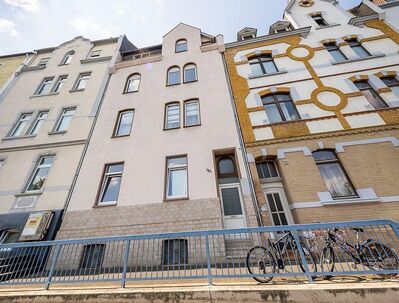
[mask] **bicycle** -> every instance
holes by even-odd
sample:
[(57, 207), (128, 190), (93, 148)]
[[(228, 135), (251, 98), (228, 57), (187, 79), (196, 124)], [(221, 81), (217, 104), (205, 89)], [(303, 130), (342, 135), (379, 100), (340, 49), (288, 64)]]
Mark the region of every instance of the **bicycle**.
[[(277, 268), (278, 271), (283, 270), (289, 271), (289, 269), (294, 270), (293, 265), (289, 259), (289, 250), (292, 250), (294, 258), (294, 264), (298, 265), (301, 271), (305, 273), (305, 267), (302, 263), (299, 251), (294, 238), (291, 232), (286, 232), (277, 240), (273, 242), (268, 238), (268, 247), (260, 246), (256, 246), (250, 249), (247, 254), (246, 263), (247, 268), (250, 274), (257, 275), (271, 274), (275, 273)], [(316, 263), (312, 253), (306, 246), (304, 243), (300, 242), (300, 244), (310, 271), (315, 273), (317, 270)], [(261, 283), (267, 283), (273, 279), (272, 275), (268, 276), (252, 276), (253, 279)]]
[[(337, 256), (336, 250), (333, 246), (338, 246), (344, 253), (350, 257), (353, 263), (354, 270), (360, 264), (376, 271), (381, 270), (398, 270), (399, 266), (399, 260), (394, 250), (387, 244), (379, 241), (368, 239), (362, 243), (359, 239), (359, 234), (364, 232), (364, 228), (352, 228), (352, 230), (356, 232), (356, 243), (352, 244), (347, 241), (339, 234), (340, 230), (336, 228), (334, 229), (328, 229), (325, 241), (326, 244), (321, 253), (320, 260), (320, 265), (322, 272), (334, 272)], [(378, 274), (383, 277), (398, 275), (395, 273), (393, 274)], [(331, 275), (324, 275), (325, 278), (331, 278)]]

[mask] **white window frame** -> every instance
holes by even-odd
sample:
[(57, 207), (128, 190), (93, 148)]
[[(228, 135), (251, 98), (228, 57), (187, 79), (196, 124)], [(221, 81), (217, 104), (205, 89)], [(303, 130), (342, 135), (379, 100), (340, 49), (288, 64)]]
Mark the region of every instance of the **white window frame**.
[(71, 51), (67, 53), (64, 57), (60, 65), (69, 65), (72, 60), (75, 53), (75, 51)]
[[(186, 64), (183, 68), (183, 83), (187, 83), (199, 81), (198, 80), (197, 68), (196, 64), (192, 63), (188, 63), (190, 64)], [(193, 80), (186, 80), (186, 71), (187, 71), (192, 69), (194, 69), (195, 73), (195, 79)]]
[[(181, 72), (180, 67), (176, 66), (172, 66), (174, 67), (170, 67), (167, 72), (167, 86), (180, 85), (181, 83)], [(172, 73), (178, 73), (179, 75), (179, 81), (175, 83), (171, 83), (170, 78), (170, 74)]]
[[(22, 113), (14, 124), (8, 136), (9, 137), (18, 137), (24, 135), (29, 128), (30, 122), (34, 113), (30, 112), (28, 113)], [(22, 122), (26, 122), (25, 126), (22, 129), (20, 133), (21, 134), (16, 135), (15, 133), (19, 126)]]
[[(74, 86), (74, 90), (80, 91), (81, 90), (85, 90), (89, 81), (91, 78), (91, 72), (87, 72), (85, 73), (81, 73), (78, 78)], [(83, 79), (86, 80), (86, 83), (84, 87), (83, 88), (79, 88), (79, 86), (81, 82)], [(85, 79), (83, 78), (87, 78), (87, 80)]]
[(4, 158), (0, 158), (0, 170), (5, 164), (6, 160)]
[[(49, 78), (44, 78), (37, 89), (35, 93), (35, 95), (39, 96), (44, 95), (46, 95), (50, 93), (51, 92), (51, 88), (54, 77), (47, 77)], [(49, 89), (48, 92), (44, 93), (43, 94), (44, 87), (48, 85)]]
[[(140, 87), (141, 81), (141, 75), (137, 73), (130, 75), (128, 79), (126, 84), (125, 93), (138, 92)], [(138, 81), (137, 89), (135, 90), (129, 90), (130, 82), (136, 82), (134, 81)]]
[[(165, 118), (164, 128), (165, 130), (176, 129), (180, 128), (181, 124), (180, 119), (180, 103), (176, 102), (172, 102), (174, 103), (170, 103), (165, 106)], [(169, 115), (168, 115), (170, 106), (171, 107), (177, 107), (178, 109), (178, 126), (174, 127), (168, 127)]]
[(101, 49), (99, 50), (95, 50), (91, 51), (90, 56), (90, 58), (96, 58), (100, 57), (102, 51)]
[[(54, 128), (53, 132), (66, 132), (67, 130), (68, 129), (63, 130), (59, 130), (59, 128), (63, 119), (68, 116), (69, 116), (73, 117), (71, 118), (72, 120), (74, 116), (76, 111), (76, 107), (72, 107), (68, 108), (63, 108), (58, 118)], [(66, 114), (67, 111), (70, 111), (73, 110), (73, 114)], [(70, 123), (69, 123), (67, 128), (69, 127)]]
[[(122, 182), (122, 179), (124, 167), (124, 162), (116, 162), (114, 163), (109, 163), (104, 166), (104, 169), (101, 184), (101, 188), (99, 192), (99, 194), (96, 205), (112, 205), (117, 204), (118, 200), (112, 201), (110, 201), (102, 202), (103, 196), (105, 192), (106, 188), (107, 180), (110, 178), (116, 177), (120, 177), (121, 181), (118, 194), (118, 198), (119, 198), (120, 190)], [(107, 172), (108, 168), (114, 165), (122, 165), (122, 170), (117, 172)]]
[[(184, 127), (189, 127), (194, 126), (201, 125), (201, 121), (200, 108), (199, 100), (197, 99), (191, 99), (193, 100), (188, 100), (184, 102)], [(187, 105), (191, 103), (196, 103), (197, 105), (197, 111), (198, 119), (198, 123), (194, 124), (187, 124)]]
[[(44, 122), (47, 118), (49, 111), (41, 111), (36, 115), (35, 119), (31, 125), (28, 132), (29, 135), (37, 135), (37, 134), (41, 127)], [(37, 131), (34, 133), (35, 128), (36, 128), (39, 123), (41, 123), (39, 127), (38, 125)]]
[[(49, 175), (49, 173), (47, 175), (40, 189), (36, 190), (28, 190), (31, 185), (32, 182), (39, 169), (44, 168), (49, 168), (49, 172), (50, 172), (50, 169), (54, 163), (55, 155), (47, 155), (45, 156), (40, 156), (33, 170), (30, 175), (28, 180), (24, 188), (24, 193), (33, 193), (42, 192)], [(46, 158), (53, 158), (51, 164), (39, 164), (43, 161), (41, 160)]]
[(45, 57), (41, 58), (38, 64), (38, 66), (46, 66), (48, 62), (50, 59), (50, 57)]
[(52, 93), (59, 93), (60, 91), (60, 90), (65, 83), (68, 77), (68, 75), (63, 75), (59, 76), (52, 90)]
[[(179, 53), (188, 51), (188, 43), (186, 39), (180, 39), (176, 41), (175, 46), (175, 53)], [(178, 50), (178, 45), (182, 45), (184, 44), (186, 45), (185, 49), (182, 50)]]
[[(170, 156), (166, 157), (166, 181), (165, 196), (166, 200), (179, 199), (183, 199), (188, 198), (188, 194), (189, 190), (188, 185), (188, 159), (187, 155), (180, 155), (176, 156)], [(186, 192), (184, 195), (180, 195), (174, 196), (169, 195), (169, 190), (170, 176), (170, 172), (174, 171), (178, 171), (179, 170), (185, 170), (186, 174), (186, 180), (185, 178), (186, 184)], [(176, 165), (177, 164), (170, 166), (169, 164), (169, 160), (175, 159), (177, 158), (185, 158), (186, 160), (186, 164)]]

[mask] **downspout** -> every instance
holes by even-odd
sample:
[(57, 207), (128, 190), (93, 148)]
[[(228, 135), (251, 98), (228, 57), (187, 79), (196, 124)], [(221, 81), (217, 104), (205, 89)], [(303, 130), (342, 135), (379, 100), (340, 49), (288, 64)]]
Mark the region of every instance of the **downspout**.
[(249, 184), (252, 200), (256, 215), (258, 224), (259, 226), (263, 226), (263, 222), (261, 216), (261, 214), (258, 203), (252, 178), (252, 176), (247, 158), (247, 154), (238, 118), (237, 110), (236, 109), (230, 81), (228, 74), (227, 64), (225, 58), (224, 53), (221, 54), (225, 73), (226, 80), (228, 85), (230, 100), (232, 106), (236, 128), (237, 133), (239, 138), (239, 141), (244, 162), (245, 169), (248, 177)]

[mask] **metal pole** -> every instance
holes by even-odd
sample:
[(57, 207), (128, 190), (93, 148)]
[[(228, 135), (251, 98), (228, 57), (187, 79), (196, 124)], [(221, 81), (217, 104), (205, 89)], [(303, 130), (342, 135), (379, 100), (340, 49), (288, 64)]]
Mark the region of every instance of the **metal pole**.
[(297, 248), (299, 252), (303, 266), (305, 270), (305, 273), (307, 277), (310, 284), (313, 284), (314, 282), (311, 274), (309, 270), (308, 264), (305, 257), (300, 241), (297, 231), (291, 231), (292, 234), (295, 240)]
[(206, 247), (207, 262), (208, 274), (208, 284), (211, 285), (212, 285), (212, 280), (211, 263), (210, 249), (209, 244), (209, 236), (207, 235), (205, 235)]
[(123, 269), (121, 285), (122, 288), (125, 288), (126, 284), (126, 279), (128, 263), (129, 255), (130, 245), (131, 241), (129, 239), (126, 244), (125, 251), (124, 249), (123, 265)]
[(61, 246), (61, 244), (57, 244), (56, 247), (56, 248), (51, 264), (51, 266), (47, 280), (45, 284), (45, 289), (48, 290), (51, 283), (51, 281), (55, 268), (60, 252)]

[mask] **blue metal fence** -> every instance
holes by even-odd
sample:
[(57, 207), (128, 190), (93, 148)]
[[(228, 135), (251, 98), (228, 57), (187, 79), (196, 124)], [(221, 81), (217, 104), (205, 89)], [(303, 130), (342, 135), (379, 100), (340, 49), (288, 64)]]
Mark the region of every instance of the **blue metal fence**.
[(156, 234), (122, 236), (86, 239), (6, 244), (0, 245), (0, 286), (32, 284), (44, 285), (47, 290), (52, 285), (70, 283), (84, 283), (115, 282), (124, 288), (130, 281), (163, 280), (204, 279), (210, 284), (227, 279), (254, 279), (260, 282), (268, 282), (272, 279), (294, 279), (307, 283), (338, 276), (376, 276), (389, 279), (399, 273), (399, 260), (396, 253), (399, 247), (399, 227), (397, 223), (387, 220), (374, 220), (315, 224), (282, 226)]

